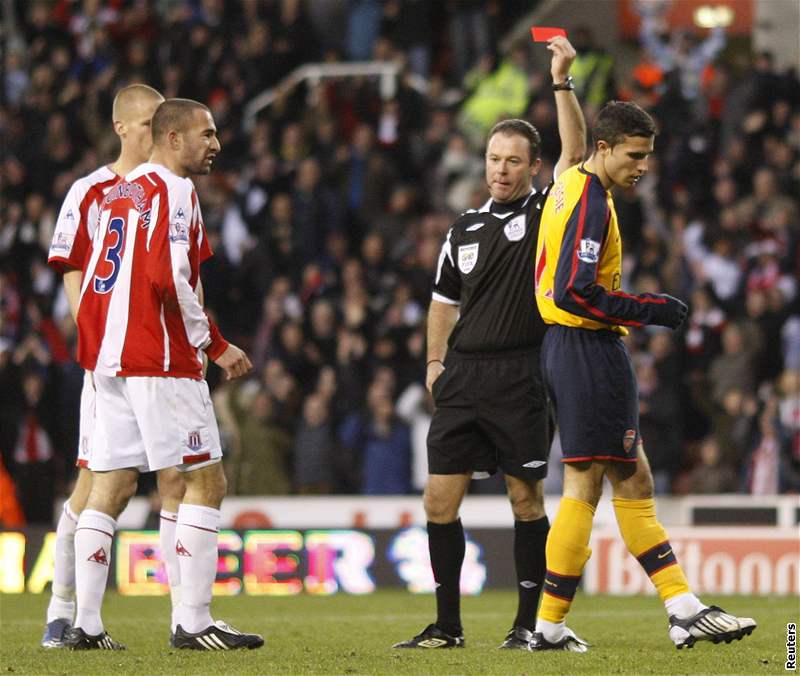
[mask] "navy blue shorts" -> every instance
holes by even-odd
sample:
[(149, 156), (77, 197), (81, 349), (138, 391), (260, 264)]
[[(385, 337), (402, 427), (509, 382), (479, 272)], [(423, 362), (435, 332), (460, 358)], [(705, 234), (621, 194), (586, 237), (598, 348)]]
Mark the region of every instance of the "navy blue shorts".
[(430, 474), (454, 474), (472, 472), (493, 474), (499, 469), (508, 475), (532, 482), (546, 477), (551, 437), (551, 427), (547, 395), (540, 371), (538, 350), (531, 349), (502, 353), (462, 354), (449, 350), (445, 359), (445, 370), (433, 384), (433, 395), (436, 406), (427, 438), (429, 470)]
[(626, 347), (618, 334), (603, 330), (599, 331), (555, 325), (549, 327), (543, 342), (541, 355), (543, 376), (551, 398), (555, 406), (564, 462), (603, 460), (636, 462), (639, 441), (638, 390), (634, 369)]

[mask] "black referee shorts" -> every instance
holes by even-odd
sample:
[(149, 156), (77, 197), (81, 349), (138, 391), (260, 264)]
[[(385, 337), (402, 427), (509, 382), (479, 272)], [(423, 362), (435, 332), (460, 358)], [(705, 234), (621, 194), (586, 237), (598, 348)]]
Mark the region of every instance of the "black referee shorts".
[(466, 354), (449, 350), (445, 362), (445, 370), (433, 384), (433, 395), (436, 406), (428, 436), (428, 460), (430, 474), (455, 474), (471, 472), (495, 473), (498, 468), (508, 475), (527, 480), (539, 480), (546, 476), (551, 436), (547, 396), (540, 370), (538, 349), (498, 353)]
[(597, 331), (557, 325), (549, 326), (542, 347), (542, 371), (556, 414), (564, 462), (603, 460), (636, 462), (639, 438), (638, 415), (638, 389), (635, 374), (628, 351), (619, 334), (604, 330)]

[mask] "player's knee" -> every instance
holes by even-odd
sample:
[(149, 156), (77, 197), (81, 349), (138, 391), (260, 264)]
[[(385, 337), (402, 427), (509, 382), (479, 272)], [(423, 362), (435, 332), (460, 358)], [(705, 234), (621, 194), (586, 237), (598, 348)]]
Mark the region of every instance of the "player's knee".
[(544, 505), (536, 500), (526, 498), (518, 501), (511, 500), (511, 504), (512, 510), (515, 520), (520, 521), (533, 521), (542, 518), (545, 514)]
[(458, 506), (454, 505), (451, 497), (446, 495), (442, 491), (431, 489), (429, 485), (425, 490), (423, 502), (426, 514), (427, 520), (436, 523), (449, 523), (457, 519)]
[(99, 481), (93, 481), (91, 492), (85, 506), (86, 508), (102, 512), (116, 518), (121, 514), (136, 491), (138, 474), (126, 473), (107, 480)]
[(518, 482), (513, 486), (508, 486), (508, 495), (514, 517), (517, 521), (532, 521), (542, 518), (545, 514), (543, 496), (540, 481), (533, 484)]
[(137, 477), (132, 477), (120, 486), (119, 495), (122, 508), (127, 505), (130, 499), (135, 495), (137, 488)]
[[(227, 479), (223, 471), (220, 470), (217, 481), (215, 485), (216, 495), (219, 503), (221, 503), (227, 493)], [(221, 469), (221, 463), (220, 466)]]
[(219, 462), (195, 471), (186, 472), (184, 476), (186, 487), (184, 502), (209, 506), (218, 509), (227, 492), (227, 481), (220, 461)]
[(632, 490), (635, 492), (631, 499), (648, 499), (654, 497), (654, 481), (650, 472), (646, 472), (636, 477), (636, 481), (632, 484)]
[(92, 489), (92, 475), (90, 471), (82, 468), (79, 472), (78, 478), (73, 491), (69, 498), (69, 504), (70, 508), (75, 515), (79, 515), (86, 506), (90, 494)]
[(598, 485), (574, 485), (569, 487), (565, 486), (562, 495), (565, 497), (584, 502), (596, 507), (602, 495), (602, 484)]
[(203, 497), (206, 504), (218, 508), (221, 504), (227, 492), (227, 481), (223, 473), (220, 472), (214, 479), (205, 483), (203, 487)]
[(174, 504), (178, 503), (182, 500), (186, 490), (186, 485), (183, 477), (180, 472), (172, 468), (158, 472), (157, 479), (158, 492), (164, 504)]

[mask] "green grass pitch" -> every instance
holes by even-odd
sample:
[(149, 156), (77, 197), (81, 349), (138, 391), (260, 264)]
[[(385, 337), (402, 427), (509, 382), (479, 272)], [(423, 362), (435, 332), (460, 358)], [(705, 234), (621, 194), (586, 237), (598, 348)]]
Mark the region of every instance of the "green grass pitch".
[(39, 648), (47, 597), (43, 595), (0, 595), (0, 674), (244, 674), (650, 674), (755, 674), (784, 672), (786, 623), (799, 621), (800, 607), (797, 598), (753, 597), (703, 598), (735, 613), (754, 616), (760, 625), (750, 637), (727, 644), (700, 643), (690, 650), (677, 651), (668, 639), (666, 616), (656, 597), (577, 597), (568, 623), (593, 646), (587, 654), (557, 653), (526, 653), (496, 650), (514, 616), (515, 594), (509, 591), (489, 591), (461, 602), (467, 648), (455, 650), (409, 651), (391, 650), (391, 643), (411, 637), (432, 620), (434, 597), (418, 596), (399, 591), (384, 591), (367, 596), (296, 597), (284, 598), (248, 597), (214, 598), (214, 615), (237, 627), (265, 634), (266, 646), (256, 651), (221, 653), (177, 651), (168, 647), (168, 599), (107, 595), (104, 611), (106, 626), (114, 638), (128, 644), (127, 652), (71, 652)]

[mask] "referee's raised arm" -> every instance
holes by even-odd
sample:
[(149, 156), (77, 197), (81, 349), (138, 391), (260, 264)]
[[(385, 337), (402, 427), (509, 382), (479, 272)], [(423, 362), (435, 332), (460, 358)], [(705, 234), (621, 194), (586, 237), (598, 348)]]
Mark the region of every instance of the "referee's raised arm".
[(583, 160), (587, 150), (587, 136), (585, 120), (575, 93), (572, 80), (567, 73), (576, 55), (575, 49), (565, 37), (555, 36), (548, 41), (547, 49), (552, 52), (551, 73), (556, 104), (559, 134), (561, 142), (561, 151), (554, 173), (556, 177), (568, 168)]

